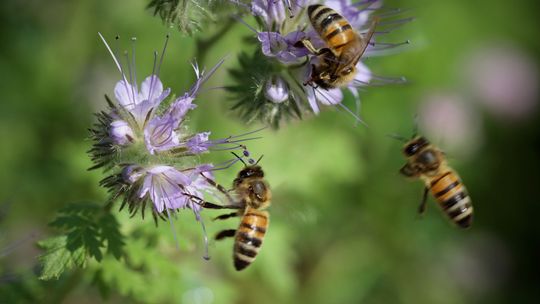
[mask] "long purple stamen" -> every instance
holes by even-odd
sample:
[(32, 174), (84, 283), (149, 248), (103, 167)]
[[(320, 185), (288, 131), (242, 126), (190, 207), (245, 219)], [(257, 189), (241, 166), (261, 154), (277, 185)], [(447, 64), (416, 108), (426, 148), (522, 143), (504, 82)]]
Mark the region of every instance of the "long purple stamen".
[(133, 98), (133, 107), (137, 106), (136, 105), (135, 100), (136, 102), (137, 98), (135, 94), (135, 88), (133, 82), (132, 70), (129, 58), (128, 52), (126, 50), (124, 53), (126, 60), (128, 68), (129, 77), (130, 83), (131, 91)]
[[(121, 74), (122, 78), (123, 78), (126, 91), (127, 92), (129, 92), (129, 90), (127, 86), (128, 82), (124, 72), (120, 63), (117, 57), (108, 44), (105, 39), (99, 31), (98, 34), (101, 39), (102, 40), (113, 59), (114, 62)], [(118, 42), (119, 37), (117, 35), (116, 39)], [(135, 101), (132, 102), (135, 104)]]
[(134, 81), (132, 85), (136, 87), (135, 88), (137, 91), (138, 93), (138, 86), (136, 69), (135, 61), (136, 63), (135, 56), (135, 44), (137, 39), (136, 37), (132, 37), (131, 39), (132, 43), (132, 63), (133, 71)]

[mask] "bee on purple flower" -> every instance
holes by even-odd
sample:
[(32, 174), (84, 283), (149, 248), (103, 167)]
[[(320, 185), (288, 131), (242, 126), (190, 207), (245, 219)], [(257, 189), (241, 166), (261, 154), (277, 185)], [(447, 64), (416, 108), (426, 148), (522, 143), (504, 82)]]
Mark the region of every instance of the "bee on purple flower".
[[(233, 106), (247, 122), (261, 120), (275, 128), (284, 120), (300, 118), (307, 113), (318, 114), (321, 110), (321, 106), (336, 106), (351, 114), (357, 122), (363, 122), (359, 116), (360, 100), (359, 91), (368, 86), (405, 82), (403, 77), (383, 77), (375, 75), (363, 62), (365, 58), (381, 55), (391, 49), (410, 42), (386, 43), (379, 42), (381, 36), (412, 19), (395, 19), (401, 10), (382, 10), (382, 0), (366, 0), (353, 3), (349, 0), (292, 0), (284, 1), (262, 0), (252, 0), (249, 5), (244, 5), (254, 17), (260, 30), (250, 26), (239, 18), (254, 34), (259, 45), (254, 55), (244, 53), (240, 55), (240, 67), (231, 71), (231, 75), (237, 84), (229, 87), (237, 103)], [(351, 110), (343, 104), (345, 88), (354, 97), (356, 104), (356, 111)]]
[(227, 150), (242, 149), (241, 142), (252, 139), (245, 136), (258, 131), (220, 139), (210, 139), (211, 132), (191, 132), (187, 125), (187, 114), (197, 106), (193, 102), (198, 96), (201, 87), (223, 62), (219, 61), (208, 73), (201, 71), (196, 63), (192, 64), (197, 79), (190, 90), (179, 97), (170, 97), (171, 90), (164, 87), (158, 76), (168, 41), (168, 35), (161, 56), (154, 52), (154, 67), (151, 75), (145, 78), (139, 86), (134, 64), (134, 52), (126, 67), (100, 34), (99, 34), (120, 73), (121, 80), (116, 83), (114, 90), (114, 99), (105, 96), (109, 108), (97, 114), (98, 121), (90, 131), (94, 143), (89, 153), (95, 165), (89, 169), (103, 168), (110, 174), (99, 183), (108, 189), (110, 195), (109, 204), (113, 204), (116, 200), (121, 200), (120, 211), (126, 207), (132, 217), (140, 212), (143, 218), (148, 206), (151, 210), (151, 214), (157, 224), (159, 218), (169, 221), (174, 234), (172, 216), (180, 209), (190, 209), (201, 224), (205, 240), (205, 258), (208, 258), (208, 244), (205, 227), (200, 215), (201, 207), (194, 201), (194, 197), (203, 198), (206, 194), (214, 196), (213, 171), (228, 168), (235, 160), (216, 166), (210, 163), (200, 163), (199, 155), (216, 150)]

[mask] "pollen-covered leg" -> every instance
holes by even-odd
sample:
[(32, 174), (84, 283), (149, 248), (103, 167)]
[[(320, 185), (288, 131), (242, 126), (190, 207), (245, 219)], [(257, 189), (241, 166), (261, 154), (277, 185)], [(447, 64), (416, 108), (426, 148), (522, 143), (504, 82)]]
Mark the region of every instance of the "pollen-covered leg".
[(327, 48), (316, 49), (313, 45), (309, 39), (303, 39), (296, 44), (294, 45), (297, 47), (304, 47), (311, 53), (318, 56), (321, 55), (328, 53), (331, 53), (331, 49)]
[(225, 238), (232, 237), (234, 237), (236, 233), (236, 230), (234, 229), (230, 229), (226, 230), (223, 230), (216, 234), (215, 239), (217, 240), (221, 240)]

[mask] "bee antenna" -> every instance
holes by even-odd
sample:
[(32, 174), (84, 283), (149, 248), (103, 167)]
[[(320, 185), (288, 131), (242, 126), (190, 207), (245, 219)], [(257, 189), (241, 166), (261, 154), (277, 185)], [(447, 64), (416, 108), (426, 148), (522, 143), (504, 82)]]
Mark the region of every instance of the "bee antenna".
[(231, 152), (234, 156), (246, 166), (247, 166), (247, 165), (242, 158), (235, 153), (236, 152)]
[(388, 137), (395, 139), (399, 141), (406, 142), (409, 140), (404, 137), (398, 134), (393, 133), (391, 134), (387, 134)]
[(255, 163), (255, 165), (257, 165), (261, 159), (262, 159), (264, 155), (261, 155)]
[(418, 114), (415, 114), (414, 119), (413, 133), (411, 139), (416, 137), (418, 134), (418, 122), (419, 118)]

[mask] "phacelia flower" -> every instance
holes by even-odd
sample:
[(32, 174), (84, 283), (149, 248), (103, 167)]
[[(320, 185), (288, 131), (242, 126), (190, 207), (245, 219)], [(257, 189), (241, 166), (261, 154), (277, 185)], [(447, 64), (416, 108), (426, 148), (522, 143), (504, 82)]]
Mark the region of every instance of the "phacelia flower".
[[(110, 175), (101, 181), (101, 185), (109, 189), (111, 205), (116, 199), (122, 199), (120, 210), (127, 206), (129, 213), (133, 216), (140, 211), (143, 219), (147, 205), (156, 223), (158, 218), (171, 220), (171, 214), (181, 209), (190, 208), (205, 230), (200, 215), (202, 202), (205, 194), (214, 195), (215, 187), (210, 187), (214, 166), (209, 163), (200, 164), (198, 156), (220, 146), (217, 150), (238, 149), (245, 147), (239, 144), (243, 135), (214, 140), (210, 139), (211, 132), (191, 132), (186, 123), (188, 113), (197, 107), (193, 102), (197, 98), (200, 88), (222, 63), (221, 61), (207, 73), (200, 71), (197, 65), (193, 64), (196, 76), (196, 81), (189, 91), (177, 98), (169, 98), (170, 89), (163, 89), (163, 85), (157, 74), (159, 68), (157, 54), (154, 59), (155, 70), (138, 87), (135, 69), (131, 66), (126, 70), (100, 34), (120, 72), (121, 76), (114, 89), (115, 99), (106, 98), (109, 108), (97, 114), (98, 120), (91, 132), (95, 143), (89, 153), (95, 164), (91, 169), (104, 168)], [(129, 76), (124, 72), (129, 70)]]
[[(394, 43), (379, 42), (380, 38), (395, 28), (413, 19), (410, 18), (398, 19), (399, 10), (390, 10), (382, 11), (382, 0), (366, 0), (353, 3), (351, 0), (287, 0), (252, 0), (248, 10), (258, 23), (259, 28), (254, 28), (244, 23), (254, 33), (255, 53), (241, 53), (239, 68), (231, 70), (231, 75), (237, 84), (228, 87), (237, 102), (233, 107), (247, 121), (261, 120), (275, 128), (279, 127), (280, 121), (303, 117), (307, 113), (318, 114), (323, 106), (338, 106), (353, 115), (356, 121), (361, 121), (358, 114), (360, 104), (359, 88), (390, 83), (404, 83), (404, 77), (393, 78), (377, 76), (364, 64), (365, 58), (384, 55), (391, 49), (410, 42)], [(347, 19), (354, 31), (367, 40), (368, 32), (372, 31), (372, 35), (365, 51), (355, 67), (355, 74), (350, 81), (335, 88), (324, 88), (313, 84), (311, 80), (313, 68), (320, 61), (320, 56), (311, 52), (305, 45), (304, 41), (308, 41), (317, 49), (323, 49), (328, 47), (310, 23), (308, 16), (308, 7), (315, 4), (323, 4), (333, 9)], [(288, 92), (282, 102), (275, 102), (276, 86), (267, 85), (274, 79), (282, 79)], [(343, 104), (343, 90), (350, 91), (356, 102), (356, 111), (351, 110)]]

